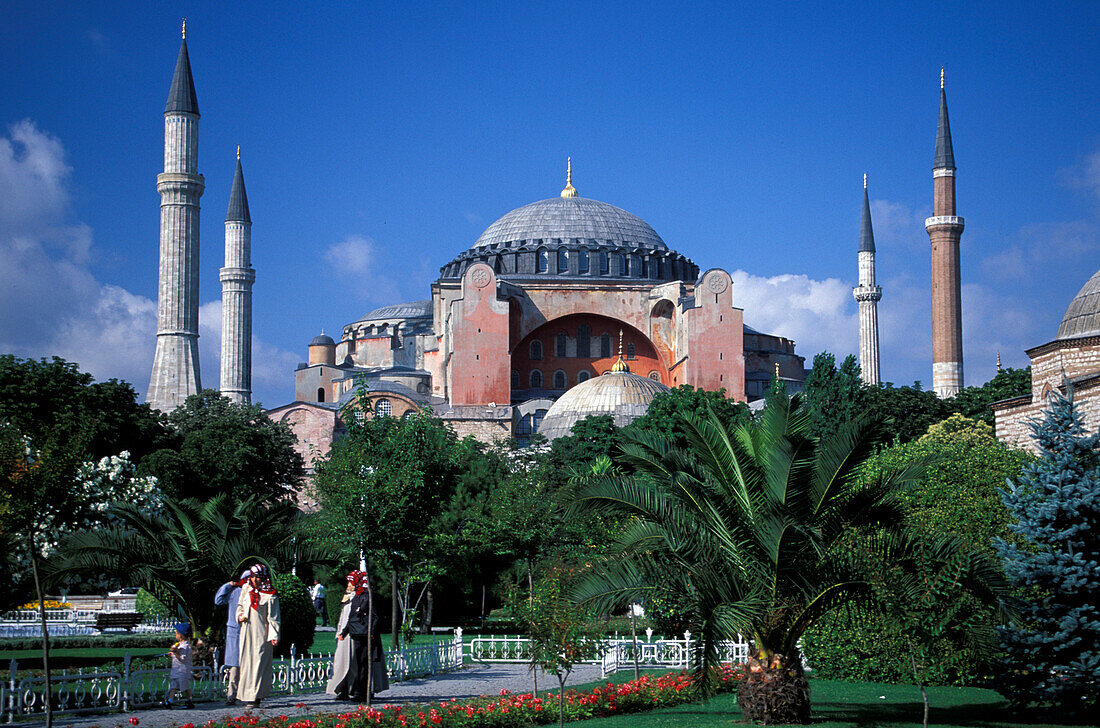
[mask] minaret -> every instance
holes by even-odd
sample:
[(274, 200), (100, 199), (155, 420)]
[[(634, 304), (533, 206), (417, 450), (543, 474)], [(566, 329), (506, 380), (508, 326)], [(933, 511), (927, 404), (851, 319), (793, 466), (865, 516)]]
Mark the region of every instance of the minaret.
[(186, 42), (186, 26), (184, 21), (180, 50), (165, 110), (164, 172), (157, 177), (157, 189), (161, 198), (157, 344), (150, 383), (146, 398), (153, 407), (164, 412), (170, 412), (201, 389), (198, 349), (199, 269), (199, 201), (204, 189), (204, 178), (197, 171), (199, 113)]
[(864, 192), (858, 255), (858, 267), (859, 285), (852, 290), (859, 309), (859, 358), (862, 380), (869, 385), (878, 385), (880, 381), (879, 360), (879, 340), (877, 310), (877, 303), (881, 298), (881, 289), (875, 282), (875, 248), (867, 187), (867, 174), (863, 176)]
[(231, 190), (225, 225), (225, 266), (220, 271), (222, 296), (221, 393), (238, 404), (250, 402), (251, 368), (252, 286), (256, 277), (250, 263), (251, 222), (238, 146), (236, 168)]
[(941, 68), (941, 88), (939, 114), (933, 171), (934, 185), (933, 216), (925, 221), (931, 244), (931, 302), (933, 345), (933, 389), (940, 398), (953, 397), (964, 385), (961, 313), (961, 285), (959, 244), (964, 225), (964, 218), (956, 216), (955, 187), (955, 168), (944, 84), (944, 73)]

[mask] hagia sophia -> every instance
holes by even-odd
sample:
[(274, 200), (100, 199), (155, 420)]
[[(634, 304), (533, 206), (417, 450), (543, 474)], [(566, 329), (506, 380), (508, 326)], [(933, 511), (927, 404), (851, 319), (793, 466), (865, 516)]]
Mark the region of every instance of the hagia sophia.
[[(267, 415), (293, 429), (308, 463), (346, 431), (346, 417), (395, 416), (426, 407), (458, 432), (488, 442), (514, 439), (522, 446), (536, 433), (550, 439), (566, 434), (577, 420), (592, 414), (611, 414), (619, 426), (644, 413), (654, 395), (680, 385), (725, 391), (727, 397), (752, 403), (761, 399), (775, 378), (797, 392), (807, 373), (794, 341), (749, 327), (754, 312), (741, 310), (729, 272), (716, 267), (704, 269), (672, 247), (640, 217), (606, 202), (582, 197), (574, 185), (570, 160), (561, 194), (517, 207), (491, 224), (470, 246), (442, 265), (423, 300), (386, 305), (342, 326), (336, 338), (323, 332), (309, 342), (307, 359), (294, 370), (294, 401), (267, 411)], [(198, 104), (184, 34), (165, 111), (165, 169), (156, 182), (161, 196), (160, 267), (157, 346), (147, 399), (157, 410), (170, 411), (200, 389), (198, 361), (198, 216), (204, 181), (198, 170)], [(924, 222), (931, 244), (932, 383), (939, 397), (952, 397), (964, 386), (959, 249), (964, 222), (955, 209), (955, 164), (942, 74), (933, 170), (933, 215)], [(998, 437), (1026, 446), (1026, 420), (1040, 409), (1049, 390), (1073, 387), (1091, 428), (1100, 423), (1100, 272), (1096, 273), (1073, 300), (1053, 341), (1027, 351), (1032, 360), (1033, 394), (994, 405)], [(221, 392), (235, 401), (250, 402), (251, 376), (251, 220), (239, 154), (225, 224), (225, 265), (219, 273), (223, 294)], [(861, 231), (854, 258), (858, 262), (859, 356), (864, 381), (880, 383), (877, 306), (883, 294), (875, 279), (875, 247), (865, 177)], [(366, 391), (370, 408), (347, 407)]]

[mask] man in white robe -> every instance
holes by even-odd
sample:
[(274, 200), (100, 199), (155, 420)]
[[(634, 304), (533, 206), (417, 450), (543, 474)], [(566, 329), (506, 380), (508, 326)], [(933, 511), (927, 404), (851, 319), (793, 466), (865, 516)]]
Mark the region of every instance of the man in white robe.
[(239, 679), (236, 698), (258, 708), (262, 699), (270, 695), (274, 681), (273, 660), (273, 650), (279, 639), (280, 621), (279, 602), (266, 568), (262, 565), (254, 565), (247, 585), (243, 586), (236, 610), (237, 621), (240, 625), (239, 644)]

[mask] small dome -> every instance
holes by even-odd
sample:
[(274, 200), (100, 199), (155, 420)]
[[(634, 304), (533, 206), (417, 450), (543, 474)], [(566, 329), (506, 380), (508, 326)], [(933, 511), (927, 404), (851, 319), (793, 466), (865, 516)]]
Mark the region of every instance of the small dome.
[(563, 239), (577, 239), (594, 242), (595, 246), (620, 247), (637, 247), (664, 250), (668, 247), (653, 228), (636, 216), (622, 209), (606, 203), (581, 197), (558, 197), (532, 203), (513, 210), (500, 218), (488, 227), (474, 244), (473, 250), (493, 245), (505, 246), (525, 241)]
[(327, 335), (322, 333), (322, 334), (315, 337), (310, 341), (309, 346), (335, 346), (335, 341)]
[(1083, 286), (1069, 305), (1058, 329), (1057, 339), (1070, 339), (1088, 336), (1095, 336), (1100, 335), (1100, 271), (1097, 271)]
[(411, 302), (380, 307), (364, 315), (360, 320), (364, 321), (429, 317), (433, 315), (431, 300), (421, 300)]
[(575, 423), (587, 417), (597, 415), (612, 415), (615, 426), (622, 427), (646, 413), (653, 398), (658, 394), (669, 391), (669, 387), (658, 381), (627, 372), (611, 372), (585, 381), (568, 390), (549, 408), (537, 432), (550, 440), (569, 434)]

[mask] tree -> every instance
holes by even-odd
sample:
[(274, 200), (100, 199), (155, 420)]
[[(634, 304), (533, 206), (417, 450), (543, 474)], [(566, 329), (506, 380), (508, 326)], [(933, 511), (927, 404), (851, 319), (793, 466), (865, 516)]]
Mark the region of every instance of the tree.
[(268, 504), (258, 498), (236, 501), (223, 493), (204, 503), (193, 499), (167, 501), (162, 512), (151, 514), (129, 503), (115, 503), (110, 512), (119, 525), (76, 534), (62, 545), (63, 558), (55, 566), (55, 577), (87, 570), (106, 572), (125, 582), (141, 584), (172, 613), (187, 619), (199, 635), (224, 625), (224, 619), (217, 619), (213, 595), (226, 579), (239, 573), (243, 565), (265, 561), (275, 570), (288, 571), (296, 563), (325, 563), (327, 559), (301, 539), (301, 513), (290, 503)]
[(892, 383), (887, 382), (876, 387), (868, 387), (864, 393), (864, 411), (881, 422), (891, 441), (898, 443), (906, 443), (924, 434), (931, 425), (941, 421), (951, 413), (948, 405), (933, 392), (923, 390), (919, 381), (910, 386), (895, 387)]
[(169, 414), (168, 420), (175, 441), (146, 457), (140, 464), (138, 472), (155, 476), (166, 495), (176, 499), (195, 498), (204, 502), (219, 494), (227, 494), (238, 500), (254, 497), (269, 499), (289, 499), (300, 486), (305, 463), (294, 448), (296, 437), (285, 424), (272, 421), (259, 405), (234, 403), (214, 390), (207, 389), (186, 399), (184, 404)]
[(864, 385), (860, 376), (860, 368), (854, 355), (848, 355), (837, 369), (835, 358), (830, 352), (821, 352), (814, 357), (812, 367), (803, 384), (802, 397), (809, 411), (809, 431), (813, 436), (826, 439), (834, 435), (843, 424), (861, 414), (865, 406), (863, 394)]
[(1081, 415), (1070, 399), (1054, 392), (1042, 420), (1032, 425), (1032, 434), (1041, 456), (1009, 484), (1001, 496), (1015, 522), (1011, 527), (1018, 539), (998, 539), (997, 546), (1009, 579), (1027, 594), (1022, 625), (1000, 630), (1007, 653), (1005, 668), (996, 685), (1017, 706), (1037, 703), (1075, 712), (1095, 711), (1100, 702), (1100, 618), (1095, 598), (1100, 589), (1100, 434), (1087, 435)]
[(576, 597), (600, 606), (619, 604), (656, 589), (655, 579), (644, 577), (650, 570), (691, 599), (704, 651), (698, 670), (703, 684), (718, 660), (717, 643), (741, 633), (751, 641), (751, 653), (737, 696), (747, 718), (767, 723), (809, 721), (809, 692), (797, 643), (811, 624), (846, 602), (873, 603), (873, 575), (865, 567), (867, 553), (855, 558), (842, 546), (852, 527), (874, 527), (880, 535), (876, 542), (881, 559), (898, 562), (912, 544), (903, 532), (897, 499), (900, 489), (920, 475), (921, 464), (885, 472), (873, 484), (859, 485), (856, 472), (881, 442), (876, 428), (859, 419), (846, 423), (833, 438), (823, 442), (809, 435), (809, 415), (796, 398), (776, 397), (754, 422), (727, 424), (715, 416), (682, 418), (690, 446), (678, 449), (668, 438), (637, 432), (623, 438), (623, 459), (634, 476), (605, 478), (578, 489), (575, 508), (606, 511), (628, 517), (616, 543), (619, 556), (593, 572), (575, 591)]
[(747, 420), (749, 416), (748, 407), (744, 404), (728, 399), (724, 388), (716, 391), (697, 389), (690, 385), (684, 384), (655, 396), (645, 414), (632, 422), (628, 427), (635, 430), (664, 435), (673, 439), (677, 446), (682, 447), (687, 444), (687, 434), (682, 430), (680, 416), (689, 414), (699, 417), (705, 416), (709, 408), (722, 422), (738, 422)]
[(995, 402), (1030, 393), (1032, 384), (1030, 366), (1022, 369), (1005, 368), (998, 371), (994, 378), (980, 387), (967, 387), (962, 389), (947, 403), (951, 410), (972, 419), (980, 420), (993, 427), (994, 419), (991, 405)]

